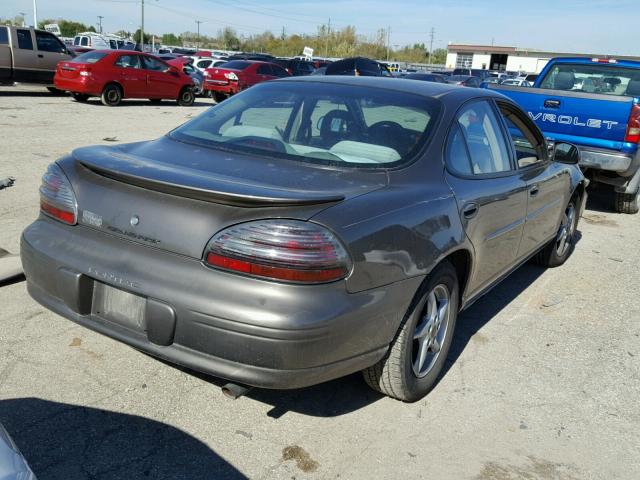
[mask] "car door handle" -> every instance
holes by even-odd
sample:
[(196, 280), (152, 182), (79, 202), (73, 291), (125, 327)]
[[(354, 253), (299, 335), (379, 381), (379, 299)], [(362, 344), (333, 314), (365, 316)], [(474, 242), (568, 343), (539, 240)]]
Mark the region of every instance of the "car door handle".
[(38, 58), (44, 58), (43, 54), (38, 54), (38, 56), (37, 54)]
[(473, 202), (469, 202), (463, 206), (462, 213), (465, 219), (470, 219), (476, 216), (479, 210), (479, 206), (477, 203)]
[(539, 192), (539, 188), (538, 185), (533, 185), (529, 190), (529, 194), (532, 198), (533, 197), (537, 196)]
[(556, 109), (560, 107), (561, 103), (559, 100), (553, 100), (549, 99), (544, 101), (544, 107), (547, 108), (551, 108)]

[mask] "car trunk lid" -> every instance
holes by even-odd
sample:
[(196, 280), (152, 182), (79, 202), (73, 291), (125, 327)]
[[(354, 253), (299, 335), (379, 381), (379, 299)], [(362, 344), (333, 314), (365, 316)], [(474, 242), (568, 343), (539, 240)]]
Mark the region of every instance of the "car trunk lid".
[[(79, 223), (128, 240), (200, 259), (207, 243), (214, 234), (223, 228), (240, 222), (264, 218), (289, 218), (305, 220), (335, 203), (383, 187), (387, 184), (386, 172), (362, 172), (331, 170), (294, 162), (268, 160), (260, 157), (208, 149), (176, 142), (165, 137), (156, 141), (112, 147), (89, 147), (75, 150), (70, 160), (62, 164), (75, 190), (79, 212)], [(151, 159), (156, 158), (169, 159), (168, 163)]]

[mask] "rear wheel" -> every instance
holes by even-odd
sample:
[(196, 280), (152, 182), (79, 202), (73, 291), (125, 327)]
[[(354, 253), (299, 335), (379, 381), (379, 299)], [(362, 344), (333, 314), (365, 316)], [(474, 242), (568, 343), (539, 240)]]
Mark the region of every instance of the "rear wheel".
[(60, 95), (64, 92), (54, 87), (46, 87), (49, 92), (56, 95)]
[(388, 396), (404, 401), (413, 402), (425, 396), (433, 387), (441, 374), (452, 340), (456, 322), (459, 304), (459, 294), (458, 281), (455, 269), (449, 262), (445, 261), (435, 268), (423, 286), (419, 298), (412, 305), (406, 315), (385, 357), (376, 364), (362, 372), (366, 383), (374, 389)]
[(114, 84), (108, 84), (104, 89), (101, 95), (101, 100), (104, 105), (109, 106), (115, 106), (119, 105), (122, 99), (122, 90), (118, 85)]
[(186, 87), (181, 90), (177, 100), (178, 105), (183, 106), (192, 106), (195, 100), (195, 96), (192, 88)]
[(220, 92), (215, 92), (215, 90), (212, 94), (213, 98), (216, 103), (220, 103), (225, 100), (225, 99), (229, 97), (225, 94)]
[(77, 93), (72, 93), (72, 97), (73, 97), (75, 101), (83, 103), (87, 101), (89, 97), (88, 95)]
[(634, 194), (629, 194), (616, 192), (615, 201), (615, 208), (618, 213), (635, 214), (639, 212), (640, 208), (640, 189)]
[(579, 201), (578, 197), (573, 197), (567, 205), (564, 212), (556, 237), (550, 242), (534, 257), (535, 263), (547, 268), (550, 268), (562, 265), (569, 258), (575, 247), (576, 235), (579, 216)]

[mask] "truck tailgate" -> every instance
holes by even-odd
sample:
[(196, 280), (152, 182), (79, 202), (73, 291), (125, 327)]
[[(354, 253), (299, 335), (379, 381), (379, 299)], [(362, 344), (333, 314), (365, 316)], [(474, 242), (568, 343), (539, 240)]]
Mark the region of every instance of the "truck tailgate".
[(584, 146), (609, 149), (629, 153), (636, 152), (637, 145), (624, 142), (628, 122), (635, 99), (631, 97), (524, 87), (490, 85), (490, 89), (498, 91), (513, 100), (523, 108), (537, 124), (548, 139), (569, 141)]

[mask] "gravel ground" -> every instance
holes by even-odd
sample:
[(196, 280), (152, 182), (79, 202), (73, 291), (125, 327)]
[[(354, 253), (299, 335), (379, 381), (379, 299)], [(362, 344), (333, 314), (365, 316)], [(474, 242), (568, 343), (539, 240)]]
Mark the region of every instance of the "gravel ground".
[[(397, 478), (531, 480), (640, 479), (640, 303), (637, 296), (640, 283), (640, 217), (612, 214), (607, 202), (593, 194), (579, 228), (582, 236), (574, 254), (564, 267), (546, 271), (527, 264), (461, 316), (445, 376), (427, 399), (408, 405), (372, 393), (356, 375), (307, 389), (285, 392), (255, 390), (234, 402), (221, 395), (219, 381), (157, 361), (126, 346), (82, 328), (42, 308), (28, 296), (23, 280), (0, 287), (0, 420), (15, 439), (40, 479), (196, 479), (241, 478), (264, 479), (340, 478), (347, 479)], [(0, 246), (17, 254), (20, 232), (37, 216), (39, 179), (47, 164), (77, 146), (149, 139), (159, 136), (211, 104), (207, 99), (188, 109), (171, 102), (154, 107), (147, 102), (126, 102), (119, 108), (106, 108), (95, 102), (85, 105), (48, 94), (43, 88), (0, 89), (0, 177), (15, 176), (16, 186), (0, 192)]]

